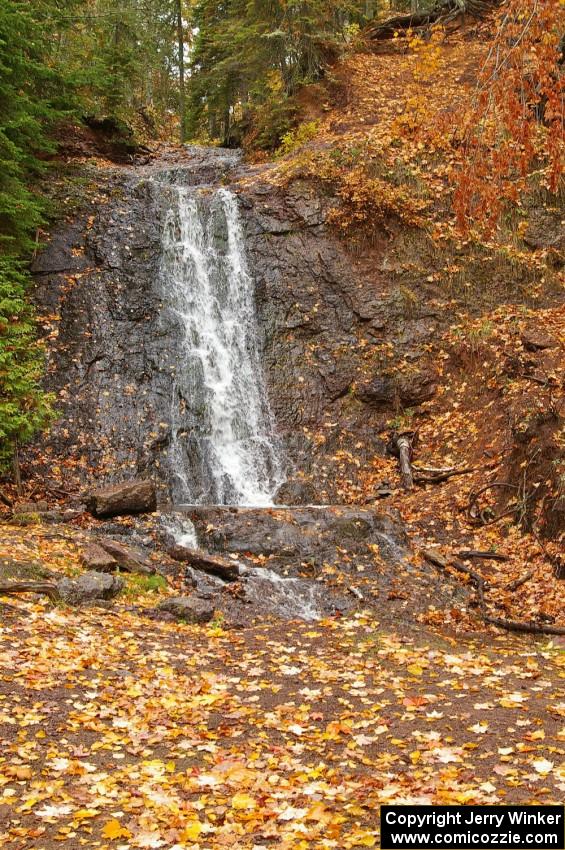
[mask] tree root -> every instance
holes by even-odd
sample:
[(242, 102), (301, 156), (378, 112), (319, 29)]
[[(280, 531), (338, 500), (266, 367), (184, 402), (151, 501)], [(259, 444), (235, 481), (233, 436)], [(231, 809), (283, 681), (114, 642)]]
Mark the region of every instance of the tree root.
[(470, 492), (467, 510), (468, 519), (476, 524), (478, 522), (483, 525), (489, 525), (497, 522), (507, 516), (514, 514), (521, 506), (517, 505), (497, 516), (487, 518), (485, 510), (481, 510), (478, 504), (478, 500), (481, 495), (494, 488), (505, 488), (520, 491), (520, 486), (505, 482), (492, 482), (494, 483), (488, 484), (476, 491)]

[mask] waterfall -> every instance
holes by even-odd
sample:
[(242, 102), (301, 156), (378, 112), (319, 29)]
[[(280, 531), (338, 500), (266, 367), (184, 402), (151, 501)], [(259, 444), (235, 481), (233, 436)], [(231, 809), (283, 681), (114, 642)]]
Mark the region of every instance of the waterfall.
[(174, 359), (174, 391), (171, 399), (169, 456), (173, 500), (177, 503), (269, 506), (283, 478), (281, 460), (261, 367), (254, 299), (254, 282), (248, 270), (237, 198), (225, 189), (203, 191), (192, 187), (159, 183), (167, 208), (162, 236), (160, 283), (164, 303), (163, 320), (177, 326), (179, 343)]

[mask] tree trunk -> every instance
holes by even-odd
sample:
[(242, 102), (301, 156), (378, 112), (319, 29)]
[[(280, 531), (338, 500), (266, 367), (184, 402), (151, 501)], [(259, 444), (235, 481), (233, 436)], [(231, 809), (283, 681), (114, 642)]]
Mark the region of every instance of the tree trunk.
[(182, 13), (182, 0), (177, 0), (177, 24), (178, 46), (179, 74), (179, 105), (180, 127), (180, 140), (183, 145), (186, 141), (186, 124), (185, 83), (185, 68), (184, 45), (184, 33)]
[(19, 498), (23, 495), (23, 491), (21, 475), (21, 471), (19, 459), (19, 443), (17, 439), (14, 441), (13, 462), (13, 468), (14, 478), (17, 494)]
[(402, 484), (405, 490), (411, 490), (414, 485), (414, 475), (412, 465), (413, 448), (416, 437), (416, 433), (412, 431), (399, 432), (394, 432), (391, 437), (388, 447), (390, 453), (399, 458)]

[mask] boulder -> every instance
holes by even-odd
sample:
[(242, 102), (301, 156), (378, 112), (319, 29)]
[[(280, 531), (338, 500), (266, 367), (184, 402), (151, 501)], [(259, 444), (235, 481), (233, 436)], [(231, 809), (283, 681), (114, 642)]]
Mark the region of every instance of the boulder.
[(213, 556), (202, 550), (198, 550), (178, 545), (170, 546), (167, 553), (174, 560), (184, 563), (197, 570), (201, 570), (205, 572), (218, 577), (226, 581), (234, 581), (238, 579), (240, 572), (240, 568), (238, 562), (215, 555)]
[(114, 562), (114, 567), (118, 566), (125, 571), (137, 573), (145, 575), (150, 575), (156, 572), (155, 567), (150, 563), (145, 555), (137, 549), (115, 540), (108, 538), (101, 538), (96, 541), (96, 546), (104, 551), (108, 557), (111, 557)]
[(62, 600), (68, 604), (77, 606), (90, 603), (99, 600), (109, 600), (117, 596), (124, 586), (123, 580), (118, 577), (104, 573), (91, 571), (74, 580), (66, 578), (59, 581), (57, 585), (57, 590)]
[(178, 620), (182, 620), (191, 624), (203, 624), (208, 622), (213, 618), (215, 609), (212, 601), (196, 596), (180, 596), (167, 599), (160, 603), (156, 610), (170, 614)]
[(2, 558), (0, 561), (0, 580), (14, 580), (31, 581), (52, 580), (57, 578), (57, 574), (51, 571), (38, 562), (30, 561), (21, 561), (10, 558)]
[(37, 502), (29, 501), (24, 501), (17, 503), (14, 509), (14, 514), (35, 514), (33, 513), (41, 514), (49, 511), (49, 504), (45, 501), (42, 500)]
[(86, 569), (101, 572), (113, 572), (118, 566), (116, 559), (99, 545), (95, 543), (86, 545), (81, 555), (81, 562)]
[(523, 238), (525, 243), (532, 249), (553, 249), (559, 251), (565, 250), (565, 233), (563, 227), (562, 218), (558, 215), (553, 215), (545, 211), (538, 211), (532, 215)]
[(155, 484), (149, 480), (135, 480), (93, 491), (87, 495), (86, 503), (89, 511), (96, 517), (109, 517), (151, 512), (155, 512), (157, 504)]

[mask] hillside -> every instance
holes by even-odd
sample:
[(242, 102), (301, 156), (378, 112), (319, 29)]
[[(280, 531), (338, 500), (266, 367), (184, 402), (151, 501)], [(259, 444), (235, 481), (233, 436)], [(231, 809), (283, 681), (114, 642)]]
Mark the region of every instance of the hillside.
[[(287, 144), (292, 148), (268, 174), (267, 181), (287, 187), (305, 180), (327, 199), (329, 222), (347, 243), (353, 269), (371, 282), (376, 299), (400, 303), (394, 332), (370, 322), (358, 332), (357, 349), (362, 352), (350, 381), (345, 410), (311, 437), (316, 446), (338, 431), (334, 455), (324, 459), (315, 474), (332, 481), (343, 500), (366, 504), (393, 490), (390, 499), (425, 546), (439, 544), (447, 556), (463, 549), (498, 552), (509, 560), (487, 564), (483, 575), (492, 585), (492, 598), (500, 613), (512, 619), (528, 619), (533, 610), (545, 622), (561, 621), (563, 608), (562, 555), (565, 511), (563, 468), (563, 215), (556, 198), (534, 184), (522, 203), (489, 238), (461, 234), (456, 227), (449, 174), (459, 160), (453, 116), (464, 113), (475, 95), (477, 75), (487, 49), (485, 29), (477, 28), (407, 44), (403, 41), (351, 56), (333, 70), (331, 85), (303, 91), (303, 115), (309, 138), (301, 143), (301, 128)], [(403, 493), (396, 460), (372, 456), (348, 434), (348, 419), (359, 398), (376, 409), (375, 433), (385, 442), (392, 429), (415, 433), (415, 463), (435, 469), (466, 470), (463, 475)], [(515, 595), (503, 589), (531, 571), (531, 576)]]

